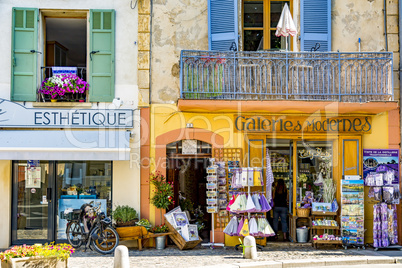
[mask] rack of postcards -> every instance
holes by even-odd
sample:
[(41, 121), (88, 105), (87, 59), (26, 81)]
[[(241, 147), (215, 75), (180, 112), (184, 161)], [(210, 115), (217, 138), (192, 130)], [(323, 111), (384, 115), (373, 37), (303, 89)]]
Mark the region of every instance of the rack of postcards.
[(341, 230), (343, 246), (346, 250), (348, 246), (351, 246), (364, 249), (364, 182), (358, 174), (354, 176), (344, 176), (344, 178), (341, 182)]
[(207, 191), (206, 193), (207, 199), (207, 212), (211, 213), (212, 223), (212, 239), (210, 243), (203, 243), (202, 246), (207, 246), (211, 247), (216, 246), (224, 246), (224, 244), (219, 243), (215, 243), (215, 214), (218, 213), (220, 207), (225, 207), (227, 202), (226, 195), (226, 171), (225, 162), (215, 162), (215, 158), (210, 159), (210, 164), (207, 168), (207, 183), (206, 187)]
[[(223, 232), (230, 236), (249, 236), (247, 235), (262, 237), (274, 236), (275, 234), (268, 222), (265, 215), (271, 208), (265, 196), (263, 189), (264, 184), (263, 167), (244, 167), (240, 168), (235, 162), (228, 161), (228, 170), (230, 174), (229, 189), (229, 194), (230, 200), (226, 209), (230, 212), (230, 220)], [(261, 190), (251, 191), (251, 187), (260, 187)]]

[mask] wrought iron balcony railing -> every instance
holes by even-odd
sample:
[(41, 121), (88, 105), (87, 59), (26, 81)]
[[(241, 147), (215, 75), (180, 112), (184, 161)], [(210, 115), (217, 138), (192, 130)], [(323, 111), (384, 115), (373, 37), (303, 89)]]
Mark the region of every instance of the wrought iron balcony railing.
[(227, 52), (205, 51), (182, 51), (180, 65), (181, 99), (213, 99), (236, 100), (316, 100), (350, 102), (393, 101), (393, 63), (392, 52), (369, 53), (311, 52)]

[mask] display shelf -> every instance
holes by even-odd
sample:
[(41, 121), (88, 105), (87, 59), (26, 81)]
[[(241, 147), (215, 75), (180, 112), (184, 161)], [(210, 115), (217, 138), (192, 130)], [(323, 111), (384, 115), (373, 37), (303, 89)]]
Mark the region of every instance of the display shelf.
[(313, 247), (317, 249), (318, 245), (342, 245), (342, 240), (313, 240)]
[(326, 211), (328, 212), (320, 211), (312, 211), (311, 214), (313, 216), (337, 216), (337, 212), (332, 212)]
[(312, 229), (319, 230), (331, 229), (334, 230), (338, 230), (341, 228), (338, 226), (311, 226)]
[[(291, 215), (293, 214), (289, 213), (289, 223), (290, 227), (289, 230), (289, 235), (290, 239), (294, 242), (297, 242), (297, 234), (296, 236), (297, 223), (298, 219), (307, 219), (308, 223), (308, 226), (306, 227), (310, 227), (311, 223), (311, 216), (302, 217), (295, 215)], [(311, 241), (311, 236), (310, 239)]]

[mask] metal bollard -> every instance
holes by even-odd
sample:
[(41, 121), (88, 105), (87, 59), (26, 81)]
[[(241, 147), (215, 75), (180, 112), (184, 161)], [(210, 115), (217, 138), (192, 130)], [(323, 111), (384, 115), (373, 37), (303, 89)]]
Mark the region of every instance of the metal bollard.
[(120, 245), (116, 247), (114, 254), (114, 268), (130, 268), (129, 257), (128, 249), (127, 247), (123, 245)]
[(252, 236), (246, 236), (244, 239), (243, 245), (244, 247), (244, 258), (249, 259), (257, 259), (257, 252), (256, 241), (254, 237)]

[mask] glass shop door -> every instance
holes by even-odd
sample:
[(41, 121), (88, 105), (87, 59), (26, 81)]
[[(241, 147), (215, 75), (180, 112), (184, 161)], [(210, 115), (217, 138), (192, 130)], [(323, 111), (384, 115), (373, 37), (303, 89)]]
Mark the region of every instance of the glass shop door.
[(52, 191), (52, 186), (54, 182), (53, 169), (54, 165), (46, 161), (13, 161), (13, 187), (12, 226), (12, 244), (24, 244), (45, 243), (50, 241), (54, 241), (54, 217), (53, 213), (54, 209), (54, 191)]

